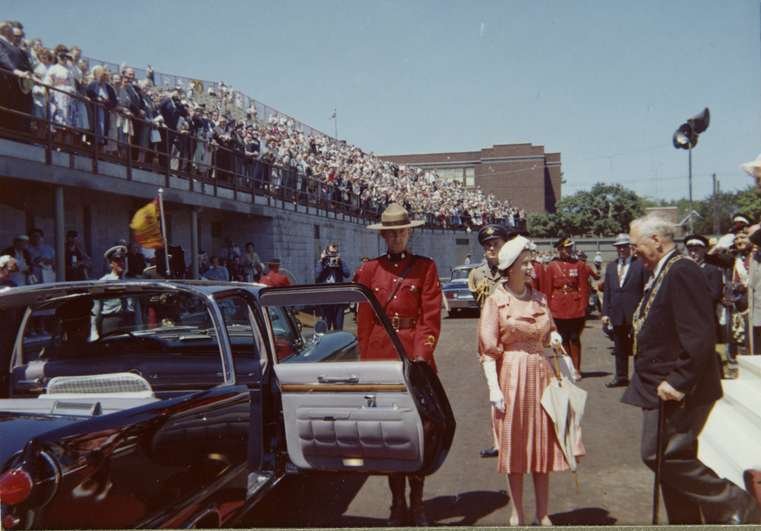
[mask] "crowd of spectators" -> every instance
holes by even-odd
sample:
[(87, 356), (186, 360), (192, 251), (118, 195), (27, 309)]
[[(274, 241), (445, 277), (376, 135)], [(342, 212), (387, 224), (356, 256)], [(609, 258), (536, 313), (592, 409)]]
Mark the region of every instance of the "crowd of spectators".
[[(509, 203), (458, 181), (444, 181), (435, 172), (389, 162), (350, 144), (311, 130), (289, 117), (275, 113), (260, 118), (255, 103), (224, 83), (210, 84), (188, 79), (169, 86), (155, 83), (157, 75), (149, 66), (138, 81), (135, 69), (125, 65), (93, 64), (77, 46), (46, 47), (41, 39), (26, 40), (21, 23), (10, 21), (0, 23), (0, 66), (33, 83), (29, 112), (38, 119), (30, 127), (40, 135), (48, 135), (43, 119), (48, 121), (57, 140), (90, 145), (97, 142), (104, 155), (128, 159), (135, 165), (151, 165), (194, 178), (213, 179), (222, 185), (236, 181), (293, 202), (315, 197), (321, 205), (345, 209), (349, 212), (371, 218), (392, 202), (398, 202), (432, 226), (471, 229), (492, 221), (511, 226), (523, 224), (526, 214)], [(26, 64), (9, 58), (15, 50), (23, 53)], [(6, 97), (1, 104), (13, 106), (15, 102)]]

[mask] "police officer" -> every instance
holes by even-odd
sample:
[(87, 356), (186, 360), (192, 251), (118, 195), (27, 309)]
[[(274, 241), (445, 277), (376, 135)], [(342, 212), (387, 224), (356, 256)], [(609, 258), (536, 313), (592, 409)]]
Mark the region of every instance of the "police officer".
[[(478, 234), (479, 244), (483, 247), (485, 261), (479, 266), (471, 270), (468, 277), (468, 287), (481, 308), (487, 297), (493, 293), (496, 288), (501, 277), (498, 268), (498, 257), (500, 249), (513, 236), (502, 225), (490, 224), (481, 228)], [(492, 422), (493, 447), (480, 450), (480, 455), (485, 458), (498, 456), (498, 450), (497, 435)], [(493, 414), (489, 417), (494, 418)]]
[(549, 306), (559, 332), (563, 339), (563, 346), (572, 359), (576, 372), (575, 379), (581, 379), (581, 344), (580, 337), (584, 329), (589, 292), (589, 276), (593, 274), (587, 264), (574, 258), (572, 254), (574, 242), (571, 238), (563, 237), (558, 240), (555, 245), (558, 256), (549, 263), (545, 269), (542, 288), (547, 297)]
[[(372, 230), (379, 230), (387, 246), (387, 253), (362, 264), (355, 274), (354, 281), (363, 285), (372, 291), (394, 327), (408, 357), (413, 361), (428, 363), (435, 371), (434, 352), (440, 333), (442, 296), (436, 265), (431, 259), (413, 254), (407, 248), (412, 228), (425, 223), (411, 220), (407, 211), (399, 204), (391, 203), (382, 214), (380, 223), (368, 226)], [(405, 497), (406, 481), (410, 483), (410, 510), (413, 524), (423, 526), (428, 525), (423, 505), (424, 476), (394, 474), (389, 476), (389, 484), (392, 495), (389, 525), (394, 526), (404, 525), (407, 520), (407, 506)], [(398, 359), (398, 354), (389, 340), (388, 333), (376, 319), (373, 311), (368, 304), (359, 304), (357, 319), (357, 330), (361, 360)]]
[[(94, 319), (97, 332), (101, 336), (130, 327), (134, 324), (134, 318), (135, 314), (134, 301), (125, 297), (97, 300), (94, 305)], [(108, 281), (124, 280), (127, 269), (126, 259), (128, 252), (127, 247), (120, 243), (111, 247), (104, 253), (104, 257), (110, 268), (110, 272), (102, 276), (99, 280)]]
[(705, 236), (698, 234), (693, 234), (687, 236), (684, 240), (684, 244), (687, 250), (689, 257), (699, 265), (706, 279), (714, 310), (715, 323), (717, 331), (717, 338), (721, 337), (718, 315), (718, 308), (721, 302), (724, 290), (723, 272), (719, 267), (706, 263), (705, 259), (708, 248), (708, 240)]

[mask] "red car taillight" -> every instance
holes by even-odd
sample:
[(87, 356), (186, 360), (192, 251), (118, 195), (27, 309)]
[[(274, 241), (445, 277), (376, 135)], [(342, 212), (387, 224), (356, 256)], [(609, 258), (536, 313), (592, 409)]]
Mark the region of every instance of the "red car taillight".
[(33, 482), (31, 477), (26, 471), (21, 468), (15, 468), (0, 474), (0, 503), (7, 505), (16, 505), (21, 503), (29, 497), (33, 488)]
[(456, 293), (453, 291), (449, 291), (445, 292), (446, 299), (451, 299), (455, 298)]

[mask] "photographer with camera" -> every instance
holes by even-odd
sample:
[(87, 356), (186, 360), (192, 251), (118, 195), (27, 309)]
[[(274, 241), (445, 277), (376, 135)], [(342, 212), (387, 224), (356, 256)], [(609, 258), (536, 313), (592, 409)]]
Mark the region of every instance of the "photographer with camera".
[[(345, 262), (341, 259), (337, 242), (332, 242), (321, 253), (320, 259), (315, 268), (316, 283), (320, 284), (337, 283), (344, 282), (351, 277), (351, 273)], [(345, 306), (337, 305), (323, 306), (320, 311), (322, 316), (327, 322), (329, 330), (342, 330), (344, 317)]]

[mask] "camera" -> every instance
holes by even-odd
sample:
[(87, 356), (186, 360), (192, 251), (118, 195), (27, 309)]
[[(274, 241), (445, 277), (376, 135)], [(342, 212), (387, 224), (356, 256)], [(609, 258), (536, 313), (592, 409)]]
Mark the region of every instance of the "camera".
[(328, 259), (328, 266), (334, 268), (339, 267), (340, 256), (336, 255), (332, 255), (327, 257)]

